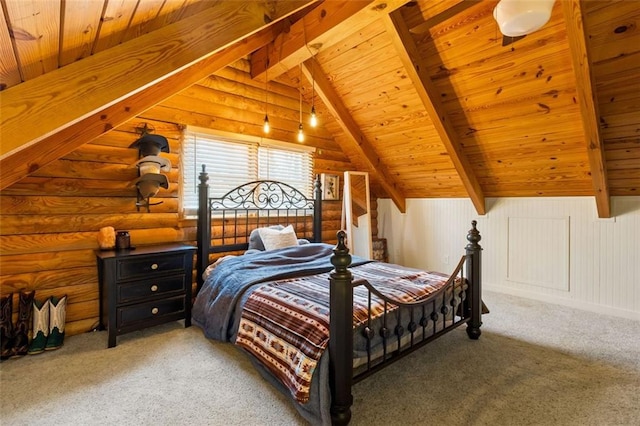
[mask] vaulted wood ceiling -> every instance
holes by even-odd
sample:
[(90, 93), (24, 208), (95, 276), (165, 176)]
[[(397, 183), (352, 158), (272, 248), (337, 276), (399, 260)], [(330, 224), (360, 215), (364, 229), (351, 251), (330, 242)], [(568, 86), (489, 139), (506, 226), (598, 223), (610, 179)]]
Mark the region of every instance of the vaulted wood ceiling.
[(492, 14), (497, 0), (277, 1), (141, 0), (0, 0), (5, 21), (0, 30), (0, 101), (1, 139), (0, 188), (4, 188), (242, 57), (250, 57), (252, 78), (261, 81), (284, 77), (313, 79), (315, 92), (326, 116), (325, 126), (359, 170), (369, 171), (374, 185), (403, 211), (407, 198), (438, 197), (468, 197), (480, 214), (487, 212), (486, 197), (523, 196), (593, 196), (600, 217), (610, 217), (610, 195), (640, 195), (640, 9), (635, 1), (557, 0), (550, 21), (540, 30), (505, 47)]

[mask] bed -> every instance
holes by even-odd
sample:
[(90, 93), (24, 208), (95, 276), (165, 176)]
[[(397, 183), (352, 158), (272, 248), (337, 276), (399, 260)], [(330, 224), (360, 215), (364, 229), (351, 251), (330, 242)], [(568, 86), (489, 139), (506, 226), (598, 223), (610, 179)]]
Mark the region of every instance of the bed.
[(219, 198), (209, 198), (208, 174), (203, 166), (200, 176), (197, 245), (197, 289), (192, 314), (192, 323), (202, 328), (206, 338), (233, 342), (247, 354), (263, 377), (291, 398), (297, 410), (312, 424), (348, 424), (351, 418), (351, 386), (463, 324), (469, 337), (479, 339), (483, 306), (481, 295), (481, 238), (474, 220), (467, 236), (468, 243), (455, 269), (449, 274), (418, 270), (349, 255), (344, 232), (338, 231), (336, 246), (321, 243), (322, 193), (319, 180), (315, 181), (314, 198), (308, 198), (290, 185), (272, 181), (255, 181), (238, 187)]

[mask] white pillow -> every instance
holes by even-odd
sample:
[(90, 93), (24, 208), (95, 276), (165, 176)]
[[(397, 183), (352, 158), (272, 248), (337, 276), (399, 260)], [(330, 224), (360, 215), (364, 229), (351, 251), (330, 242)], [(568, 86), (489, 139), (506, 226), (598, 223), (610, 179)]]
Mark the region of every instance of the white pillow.
[(266, 250), (271, 250), (293, 246), (297, 246), (298, 242), (297, 237), (293, 229), (292, 225), (289, 225), (281, 230), (266, 228), (260, 228), (258, 231)]

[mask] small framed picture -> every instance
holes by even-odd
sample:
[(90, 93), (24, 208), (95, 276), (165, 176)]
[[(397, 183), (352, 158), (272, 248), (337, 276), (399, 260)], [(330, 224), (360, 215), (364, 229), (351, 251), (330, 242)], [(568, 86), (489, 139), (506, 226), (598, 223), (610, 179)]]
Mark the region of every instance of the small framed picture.
[(339, 175), (329, 174), (321, 174), (321, 180), (323, 196), (322, 199), (325, 200), (338, 200), (340, 191), (339, 190)]

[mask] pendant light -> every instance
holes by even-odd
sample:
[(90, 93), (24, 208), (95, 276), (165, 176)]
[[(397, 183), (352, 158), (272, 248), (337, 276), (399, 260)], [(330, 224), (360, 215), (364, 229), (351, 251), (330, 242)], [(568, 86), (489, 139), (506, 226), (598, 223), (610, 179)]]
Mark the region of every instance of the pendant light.
[(270, 126), (267, 109), (268, 107), (268, 99), (267, 101), (268, 93), (268, 44), (267, 46), (267, 66), (265, 70), (265, 114), (263, 124), (263, 131), (265, 134), (269, 134), (270, 130)]
[(304, 142), (305, 138), (302, 121), (302, 95), (301, 88), (302, 70), (302, 66), (303, 65), (299, 64), (299, 115), (300, 119), (299, 120), (299, 124), (297, 136), (297, 141), (301, 143)]
[(312, 105), (310, 115), (310, 124), (312, 128), (316, 128), (318, 124), (318, 121), (315, 109), (315, 90), (314, 67), (314, 63), (315, 61), (313, 55), (312, 57), (312, 61), (311, 65), (312, 67), (311, 71), (312, 77)]

